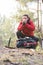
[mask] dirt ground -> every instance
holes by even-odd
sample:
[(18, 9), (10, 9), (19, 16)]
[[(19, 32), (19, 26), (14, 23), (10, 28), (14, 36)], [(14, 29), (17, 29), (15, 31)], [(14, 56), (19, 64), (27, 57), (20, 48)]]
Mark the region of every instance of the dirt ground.
[(40, 51), (33, 50), (35, 49), (31, 49), (19, 48), (12, 48), (0, 47), (0, 65), (43, 65), (43, 51), (42, 53), (40, 49)]

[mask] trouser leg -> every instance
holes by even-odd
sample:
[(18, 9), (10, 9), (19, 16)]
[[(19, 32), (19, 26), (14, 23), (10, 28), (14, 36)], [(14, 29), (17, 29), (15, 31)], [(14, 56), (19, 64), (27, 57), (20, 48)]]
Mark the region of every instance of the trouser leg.
[(16, 35), (17, 33), (17, 38), (24, 38), (25, 36), (21, 31), (17, 31)]
[(37, 42), (39, 41), (39, 38), (34, 36), (31, 36), (31, 38)]

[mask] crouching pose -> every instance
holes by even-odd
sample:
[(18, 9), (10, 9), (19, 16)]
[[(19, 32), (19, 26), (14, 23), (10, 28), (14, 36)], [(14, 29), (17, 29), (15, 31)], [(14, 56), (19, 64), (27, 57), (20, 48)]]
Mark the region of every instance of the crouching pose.
[(27, 14), (23, 15), (19, 25), (17, 29), (17, 35), (18, 39), (27, 37), (31, 37), (35, 42), (38, 42), (39, 39), (36, 37), (34, 35), (35, 26), (33, 22)]

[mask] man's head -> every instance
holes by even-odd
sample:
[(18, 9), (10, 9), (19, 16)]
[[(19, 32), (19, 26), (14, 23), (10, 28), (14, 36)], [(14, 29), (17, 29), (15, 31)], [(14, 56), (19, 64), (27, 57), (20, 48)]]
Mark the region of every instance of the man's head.
[(22, 21), (25, 22), (29, 22), (30, 18), (26, 13), (24, 16), (23, 14)]

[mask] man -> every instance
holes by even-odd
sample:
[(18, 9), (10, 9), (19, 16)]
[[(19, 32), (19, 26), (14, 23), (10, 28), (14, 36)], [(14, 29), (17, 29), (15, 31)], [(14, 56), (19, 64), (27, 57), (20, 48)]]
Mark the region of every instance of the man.
[(37, 43), (38, 39), (38, 38), (34, 36), (34, 34), (35, 26), (33, 22), (27, 14), (25, 14), (24, 16), (23, 14), (22, 20), (21, 20), (19, 25), (17, 29), (18, 30), (17, 32), (17, 36), (20, 40), (20, 38), (30, 37), (36, 41)]

